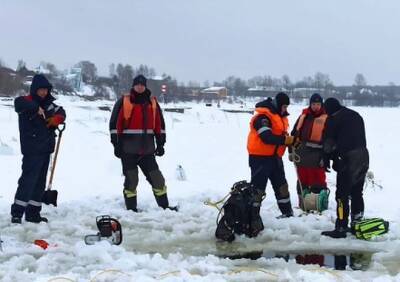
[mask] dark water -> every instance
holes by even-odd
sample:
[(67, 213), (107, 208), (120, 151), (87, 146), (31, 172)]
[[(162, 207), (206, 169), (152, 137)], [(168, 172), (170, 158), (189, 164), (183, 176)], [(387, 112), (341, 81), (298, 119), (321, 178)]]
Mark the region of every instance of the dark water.
[(232, 259), (248, 259), (255, 260), (263, 257), (268, 259), (275, 258), (279, 258), (283, 259), (288, 262), (290, 260), (295, 260), (297, 264), (306, 265), (318, 265), (335, 269), (336, 270), (346, 270), (348, 266), (351, 270), (367, 270), (371, 262), (372, 254), (374, 253), (361, 253), (337, 254), (331, 253), (333, 254), (310, 254), (302, 253), (304, 254), (266, 252), (260, 251), (254, 251), (245, 253), (229, 255), (220, 255), (220, 257)]

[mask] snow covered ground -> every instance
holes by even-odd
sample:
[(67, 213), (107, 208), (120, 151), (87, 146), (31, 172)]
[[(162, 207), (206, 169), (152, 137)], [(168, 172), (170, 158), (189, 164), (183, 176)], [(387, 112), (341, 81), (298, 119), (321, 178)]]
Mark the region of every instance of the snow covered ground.
[[(371, 163), (370, 169), (383, 189), (368, 187), (365, 192), (366, 217), (382, 217), (390, 221), (390, 232), (370, 242), (359, 241), (352, 237), (337, 240), (320, 237), (320, 232), (333, 227), (335, 202), (333, 194), (330, 199), (330, 209), (321, 216), (313, 215), (277, 220), (278, 211), (271, 187), (267, 186), (267, 197), (263, 203), (262, 212), (265, 229), (256, 239), (238, 237), (232, 245), (215, 243), (214, 235), (217, 210), (203, 204), (207, 199), (218, 200), (227, 194), (233, 182), (250, 178), (247, 162), (246, 141), (251, 115), (246, 113), (226, 113), (215, 107), (207, 107), (202, 103), (187, 103), (173, 106), (192, 107), (183, 114), (164, 111), (167, 127), (166, 156), (157, 159), (167, 181), (170, 203), (179, 203), (181, 212), (163, 211), (157, 207), (150, 188), (142, 175), (138, 190), (138, 205), (143, 212), (135, 214), (125, 210), (122, 195), (121, 164), (114, 156), (108, 133), (108, 121), (110, 112), (99, 110), (99, 106), (113, 106), (110, 102), (85, 102), (73, 97), (59, 97), (58, 102), (67, 110), (67, 128), (63, 136), (54, 186), (59, 192), (59, 208), (44, 206), (43, 212), (51, 223), (37, 225), (24, 222), (20, 225), (11, 225), (9, 213), (20, 171), (21, 160), (17, 120), (11, 101), (0, 101), (0, 168), (1, 172), (0, 209), (0, 236), (3, 241), (3, 250), (0, 254), (0, 281), (260, 281), (400, 281), (400, 210), (398, 206), (400, 194), (397, 185), (400, 150), (396, 122), (400, 115), (399, 108), (356, 108), (365, 119)], [(370, 251), (375, 253), (368, 271), (339, 271), (313, 265), (303, 266), (277, 258), (261, 258), (257, 260), (229, 260), (218, 256), (239, 251), (259, 249), (284, 252), (319, 251)], [(124, 239), (120, 246), (113, 246), (104, 241), (91, 247), (84, 244), (83, 236), (97, 233), (95, 216), (109, 214), (121, 221)], [(294, 167), (285, 157), (285, 168), (290, 187), (293, 206), (297, 205)], [(291, 125), (303, 107), (295, 105), (289, 107)], [(176, 176), (176, 169), (179, 164), (185, 170), (187, 181), (179, 181)], [(44, 239), (51, 245), (45, 251), (32, 243), (35, 239)], [(331, 172), (328, 182), (334, 193), (335, 174)], [(239, 108), (239, 106), (222, 103), (221, 108)]]

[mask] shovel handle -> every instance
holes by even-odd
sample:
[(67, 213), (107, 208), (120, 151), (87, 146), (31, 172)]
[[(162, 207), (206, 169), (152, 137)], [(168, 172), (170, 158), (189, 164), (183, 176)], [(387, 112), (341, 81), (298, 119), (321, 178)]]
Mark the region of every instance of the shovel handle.
[(53, 179), (56, 165), (59, 150), (62, 134), (62, 133), (65, 129), (65, 123), (61, 123), (57, 128), (57, 130), (59, 133), (57, 140), (55, 151), (51, 168), (51, 172), (49, 182), (47, 189), (47, 190), (51, 190), (52, 186)]

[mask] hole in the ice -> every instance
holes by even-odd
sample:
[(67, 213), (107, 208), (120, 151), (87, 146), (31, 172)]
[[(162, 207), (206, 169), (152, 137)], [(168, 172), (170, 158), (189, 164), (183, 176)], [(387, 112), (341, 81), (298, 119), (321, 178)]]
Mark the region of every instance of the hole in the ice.
[(248, 259), (255, 260), (263, 257), (268, 259), (275, 258), (281, 258), (288, 262), (290, 260), (295, 260), (296, 264), (307, 265), (317, 265), (332, 268), (338, 270), (344, 270), (348, 269), (357, 270), (367, 270), (370, 264), (373, 253), (359, 253), (327, 254), (309, 254), (303, 253), (299, 254), (289, 253), (280, 253), (257, 251), (253, 251), (249, 252), (235, 254), (223, 255), (219, 255), (219, 257), (227, 258), (232, 259)]

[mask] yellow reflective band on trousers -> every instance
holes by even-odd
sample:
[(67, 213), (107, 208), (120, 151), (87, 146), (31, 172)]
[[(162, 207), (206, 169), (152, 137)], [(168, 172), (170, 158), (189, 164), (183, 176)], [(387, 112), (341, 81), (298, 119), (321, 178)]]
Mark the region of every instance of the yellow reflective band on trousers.
[(136, 189), (134, 190), (123, 189), (125, 190), (123, 191), (125, 196), (127, 197), (125, 198), (129, 198), (136, 197), (137, 195)]
[(339, 198), (338, 203), (339, 201), (338, 213), (339, 219), (342, 220), (344, 219), (344, 212), (343, 203)]
[(152, 188), (153, 191), (155, 196), (162, 196), (166, 194), (167, 192), (167, 186), (164, 186), (164, 187), (160, 189), (156, 188)]

